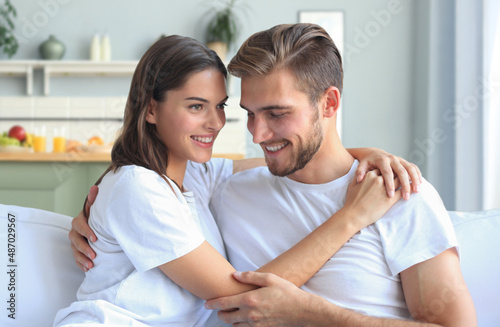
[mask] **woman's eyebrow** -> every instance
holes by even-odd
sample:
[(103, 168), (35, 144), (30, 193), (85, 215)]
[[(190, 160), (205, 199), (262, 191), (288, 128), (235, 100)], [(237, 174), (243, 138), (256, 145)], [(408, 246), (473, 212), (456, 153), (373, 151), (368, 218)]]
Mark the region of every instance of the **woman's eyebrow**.
[(206, 103), (210, 102), (208, 100), (203, 98), (197, 97), (188, 97), (184, 99), (187, 100), (193, 100), (202, 102)]
[(227, 101), (229, 97), (227, 95), (224, 99), (219, 102), (219, 104), (220, 104)]

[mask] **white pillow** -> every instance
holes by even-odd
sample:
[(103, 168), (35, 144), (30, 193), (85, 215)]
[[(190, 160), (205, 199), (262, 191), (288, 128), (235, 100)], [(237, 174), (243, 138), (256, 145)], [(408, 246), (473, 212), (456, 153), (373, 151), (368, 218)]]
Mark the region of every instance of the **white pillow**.
[[(1, 265), (0, 274), (0, 326), (51, 326), (56, 312), (76, 300), (76, 292), (84, 277), (84, 273), (77, 268), (73, 258), (68, 237), (68, 232), (71, 227), (71, 217), (61, 215), (56, 213), (35, 209), (4, 205), (0, 205), (0, 261)], [(15, 305), (8, 302), (15, 300)], [(12, 226), (10, 233), (8, 223)], [(12, 313), (15, 319), (9, 318)], [(15, 262), (9, 262), (13, 258)]]
[(474, 302), (478, 318), (478, 326), (485, 327), (496, 327), (500, 326), (500, 253), (498, 250), (498, 240), (500, 236), (500, 208), (495, 210), (472, 212), (449, 212), (454, 225), (459, 245), (461, 270)]

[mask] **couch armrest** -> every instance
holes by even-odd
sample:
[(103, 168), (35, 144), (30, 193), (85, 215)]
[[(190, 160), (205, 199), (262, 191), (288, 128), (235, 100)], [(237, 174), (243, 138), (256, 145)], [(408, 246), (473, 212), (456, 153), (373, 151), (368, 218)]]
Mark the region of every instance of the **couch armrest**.
[(72, 256), (68, 234), (71, 227), (71, 217), (61, 215), (43, 210), (4, 205), (0, 205), (0, 255), (2, 266), (2, 273), (0, 273), (0, 298), (3, 304), (0, 319), (0, 326), (51, 326), (57, 310), (67, 306), (76, 299), (76, 292), (84, 277), (84, 273), (78, 269)]
[(451, 218), (454, 226), (458, 241), (460, 254), (460, 264), (465, 281), (470, 292), (475, 305), (478, 318), (478, 326), (499, 326), (500, 322), (500, 254), (498, 241), (500, 238), (500, 209), (472, 212), (449, 212)]

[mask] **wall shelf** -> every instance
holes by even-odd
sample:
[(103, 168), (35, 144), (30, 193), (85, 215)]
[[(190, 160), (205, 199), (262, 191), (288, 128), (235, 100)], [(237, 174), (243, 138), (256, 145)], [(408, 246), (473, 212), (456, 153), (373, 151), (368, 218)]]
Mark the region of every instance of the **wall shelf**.
[(40, 60), (30, 60), (20, 61), (2, 60), (0, 63), (0, 74), (10, 76), (26, 76), (26, 85), (27, 95), (32, 95), (33, 91), (33, 74), (34, 70), (42, 70), (44, 78), (44, 95), (48, 96), (50, 93), (50, 78), (54, 76), (132, 76), (138, 62), (136, 61), (113, 61), (107, 62), (87, 61), (62, 61)]
[(0, 74), (10, 76), (26, 76), (26, 84), (27, 94), (31, 96), (33, 89), (33, 75), (34, 65), (37, 63), (34, 61), (0, 61)]

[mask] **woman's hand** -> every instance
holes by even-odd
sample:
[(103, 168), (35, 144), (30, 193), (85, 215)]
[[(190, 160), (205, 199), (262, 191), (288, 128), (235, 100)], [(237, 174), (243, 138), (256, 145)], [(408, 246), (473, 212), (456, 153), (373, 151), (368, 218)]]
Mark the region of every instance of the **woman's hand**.
[(395, 189), (394, 180), (395, 175), (398, 177), (401, 184), (403, 198), (408, 200), (411, 192), (417, 192), (422, 179), (422, 175), (418, 167), (414, 164), (409, 162), (402, 158), (390, 154), (383, 150), (375, 148), (358, 148), (347, 150), (360, 162), (356, 171), (355, 175), (358, 182), (362, 181), (368, 171), (378, 169), (384, 178), (387, 195), (390, 197), (394, 196)]
[[(358, 182), (354, 178), (349, 187), (346, 196), (346, 201), (343, 208), (338, 211), (343, 210), (354, 224), (358, 230), (364, 228), (380, 219), (395, 203), (401, 199), (402, 195), (402, 190), (397, 190), (392, 197), (388, 197), (386, 193), (386, 182), (378, 169), (367, 172), (364, 177), (362, 182)], [(392, 181), (396, 188), (400, 186), (399, 178)]]
[(80, 269), (86, 272), (94, 266), (92, 260), (97, 256), (88, 243), (89, 240), (94, 242), (98, 239), (88, 224), (88, 218), (91, 205), (93, 204), (98, 193), (98, 186), (92, 186), (90, 190), (84, 205), (84, 209), (72, 221), (72, 228), (69, 233), (69, 238), (71, 242), (71, 245), (75, 262)]

